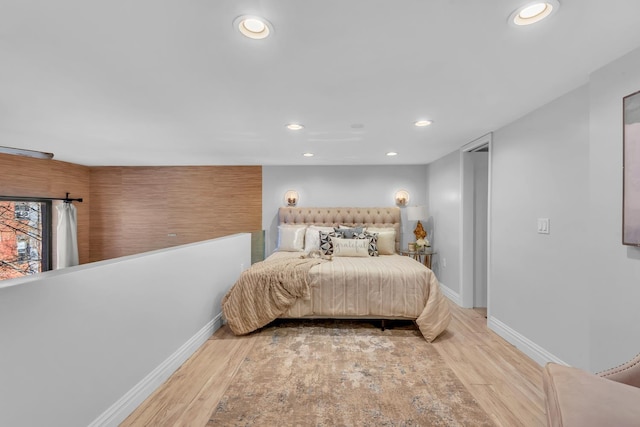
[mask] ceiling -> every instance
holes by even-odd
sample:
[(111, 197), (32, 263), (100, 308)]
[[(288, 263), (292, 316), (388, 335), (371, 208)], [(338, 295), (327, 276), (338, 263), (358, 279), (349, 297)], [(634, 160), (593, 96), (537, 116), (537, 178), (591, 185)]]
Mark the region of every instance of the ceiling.
[[(562, 0), (558, 13), (531, 27), (517, 28), (507, 24), (508, 15), (526, 0), (325, 0), (321, 1), (283, 0), (0, 0), (0, 145), (53, 152), (56, 159), (87, 165), (269, 165), (426, 164), (588, 82), (589, 74), (640, 45), (640, 0)], [(273, 34), (262, 42), (245, 38), (231, 26), (236, 17), (247, 14), (262, 15), (274, 25)], [(412, 124), (423, 117), (435, 121), (430, 127), (418, 128)], [(305, 129), (295, 132), (284, 128), (290, 122), (304, 123)], [(384, 155), (391, 150), (400, 153), (394, 157)], [(312, 151), (314, 158), (301, 156)]]

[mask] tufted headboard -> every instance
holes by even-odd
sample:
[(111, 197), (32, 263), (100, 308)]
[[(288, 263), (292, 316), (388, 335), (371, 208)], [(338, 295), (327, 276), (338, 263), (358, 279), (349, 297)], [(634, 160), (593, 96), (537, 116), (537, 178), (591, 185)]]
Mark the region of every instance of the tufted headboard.
[(356, 226), (364, 226), (380, 228), (390, 228), (396, 231), (395, 239), (396, 253), (400, 251), (401, 227), (401, 217), (400, 208), (396, 207), (383, 207), (379, 208), (375, 207), (355, 208), (348, 207), (330, 208), (294, 207), (280, 207), (278, 214), (278, 224), (300, 224), (338, 227), (339, 225)]

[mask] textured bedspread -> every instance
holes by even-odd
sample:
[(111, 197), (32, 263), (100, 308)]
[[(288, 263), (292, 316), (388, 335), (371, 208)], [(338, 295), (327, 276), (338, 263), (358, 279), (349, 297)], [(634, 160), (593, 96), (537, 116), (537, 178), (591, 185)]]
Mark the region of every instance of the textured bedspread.
[[(380, 318), (401, 318), (414, 319), (426, 340), (431, 341), (447, 328), (450, 320), (449, 302), (440, 291), (438, 280), (433, 272), (409, 257), (397, 255), (389, 255), (369, 258), (341, 257), (334, 257), (332, 261), (315, 266), (309, 270), (309, 282), (310, 298), (299, 299), (280, 317), (322, 317), (345, 318), (359, 317)], [(275, 261), (299, 256), (300, 254), (288, 252), (277, 252), (269, 257), (267, 262)]]
[(273, 259), (255, 264), (243, 272), (237, 282), (225, 296), (222, 302), (223, 313), (232, 331), (238, 335), (249, 333), (265, 325), (285, 313), (294, 303), (298, 299), (309, 298), (308, 273), (310, 268), (325, 261), (318, 259), (301, 259), (299, 253), (295, 256)]

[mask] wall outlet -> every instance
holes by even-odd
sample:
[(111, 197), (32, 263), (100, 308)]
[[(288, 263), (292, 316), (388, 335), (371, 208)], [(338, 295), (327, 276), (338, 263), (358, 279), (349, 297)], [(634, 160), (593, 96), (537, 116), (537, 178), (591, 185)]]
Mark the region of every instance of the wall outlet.
[(442, 260), (442, 267), (445, 268), (446, 268), (446, 258), (443, 257)]
[(537, 232), (541, 234), (550, 234), (550, 222), (549, 218), (538, 218), (537, 223)]

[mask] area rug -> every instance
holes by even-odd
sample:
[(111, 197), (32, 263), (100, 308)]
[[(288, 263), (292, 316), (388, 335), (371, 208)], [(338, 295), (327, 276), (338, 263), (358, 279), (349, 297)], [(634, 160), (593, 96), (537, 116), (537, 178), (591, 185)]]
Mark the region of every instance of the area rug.
[(232, 382), (211, 416), (208, 426), (475, 426), (494, 426), (492, 422), (433, 347), (427, 343), (412, 323), (392, 323), (383, 332), (377, 323), (357, 321), (286, 321), (271, 324), (255, 334), (255, 345), (240, 366)]

